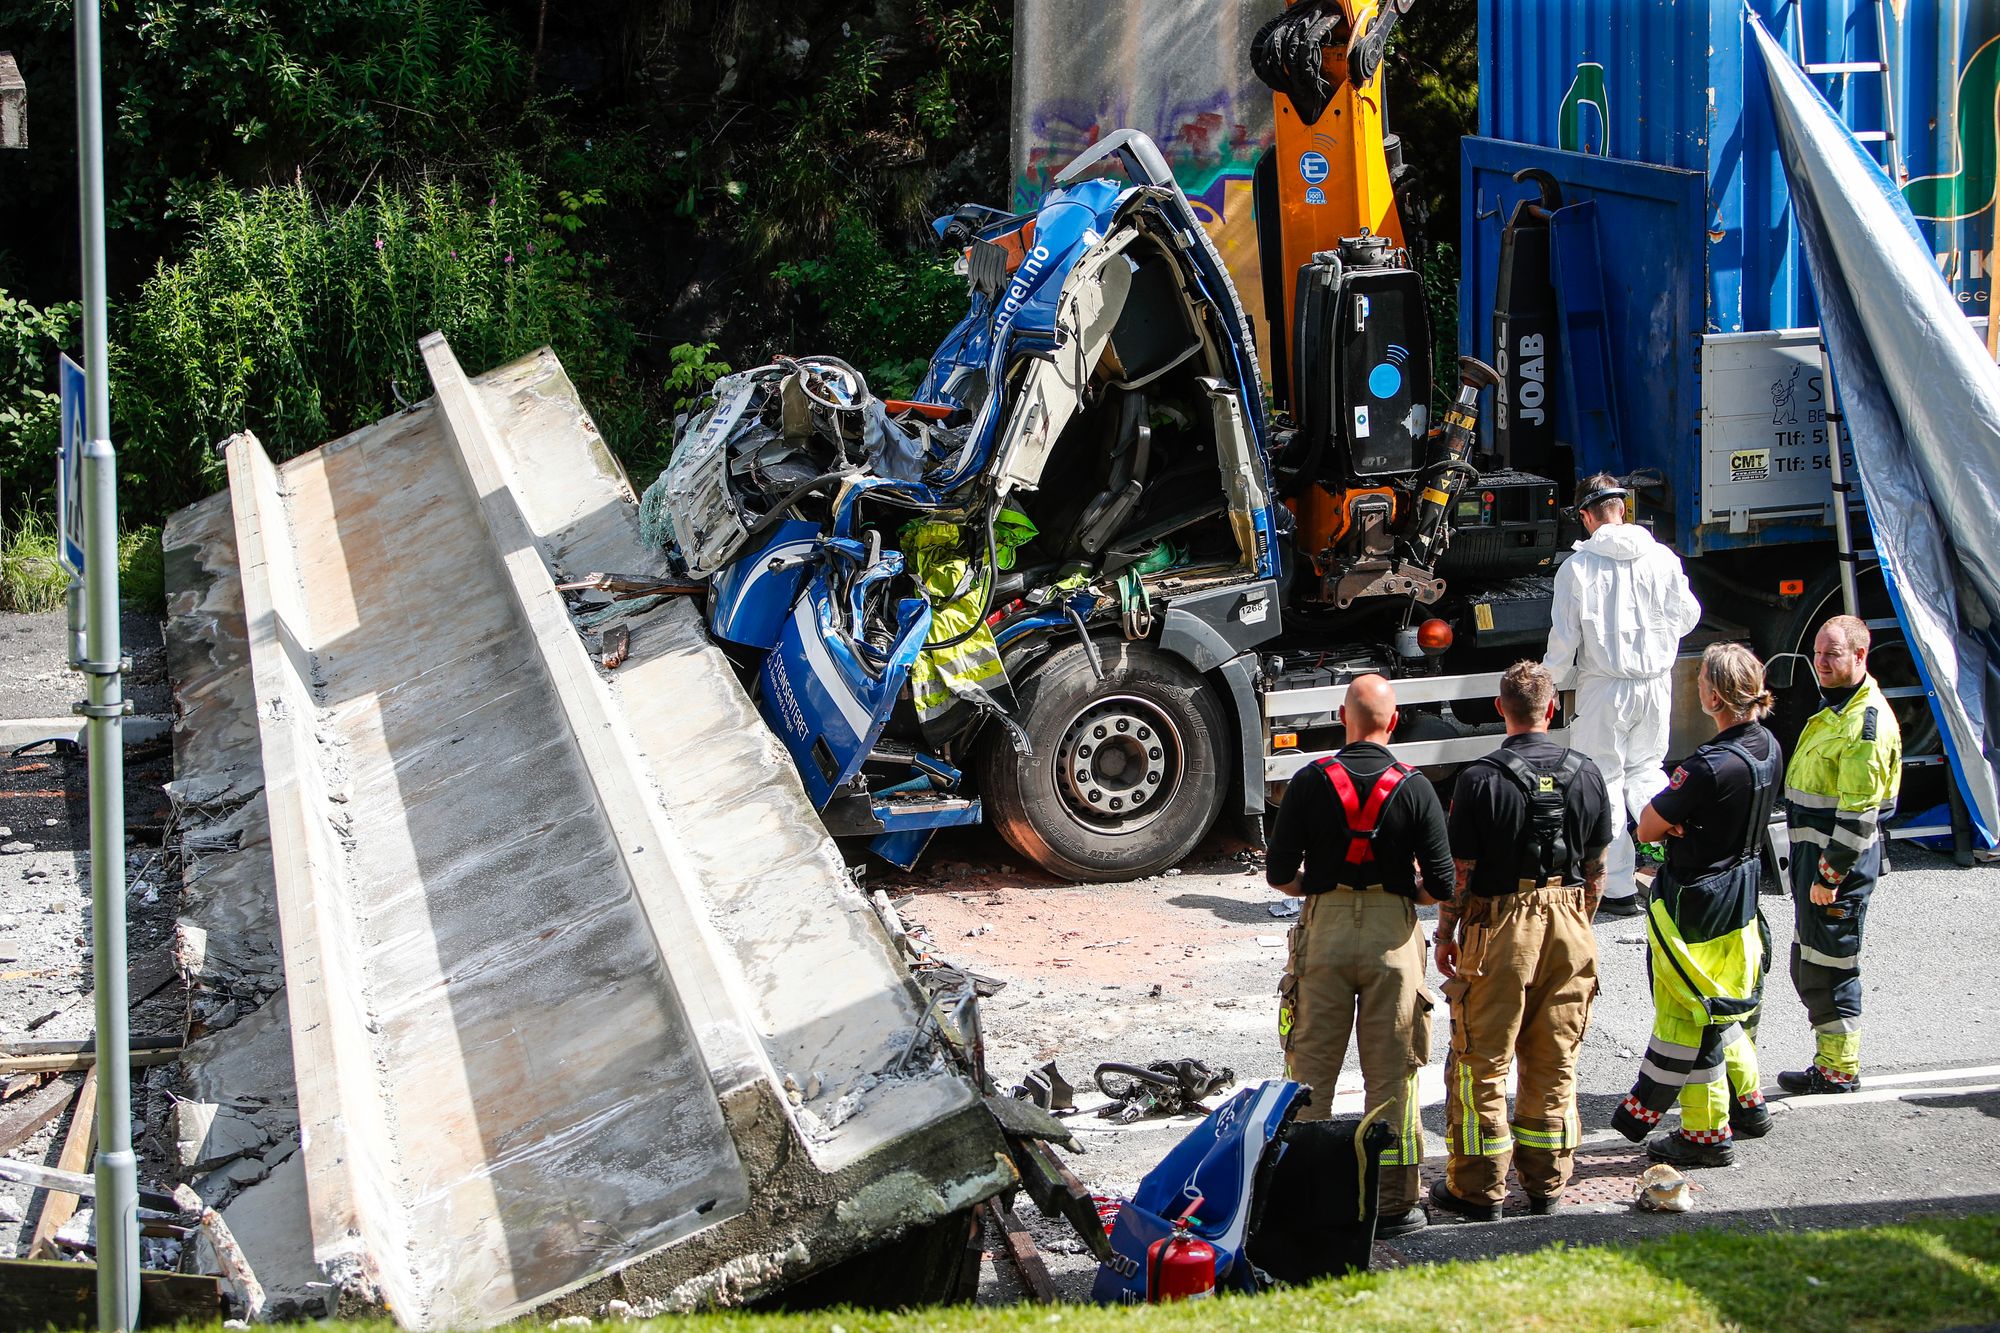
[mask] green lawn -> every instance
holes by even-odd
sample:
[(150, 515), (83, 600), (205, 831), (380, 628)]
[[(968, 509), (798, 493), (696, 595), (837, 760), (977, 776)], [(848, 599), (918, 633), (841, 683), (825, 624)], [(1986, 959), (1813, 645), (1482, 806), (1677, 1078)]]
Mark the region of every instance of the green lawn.
[[(1690, 1232), (1620, 1248), (1553, 1246), (1537, 1253), (1372, 1274), (1269, 1295), (1127, 1311), (1075, 1306), (935, 1309), (899, 1314), (832, 1311), (793, 1315), (724, 1314), (648, 1321), (660, 1333), (870, 1333), (926, 1333), (930, 1330), (1264, 1330), (1323, 1329), (1446, 1330), (1772, 1329), (1795, 1330), (1923, 1330), (2000, 1321), (2000, 1215), (1961, 1219), (1940, 1218), (1856, 1230), (1797, 1233)], [(321, 1326), (370, 1333), (384, 1333), (382, 1325)]]

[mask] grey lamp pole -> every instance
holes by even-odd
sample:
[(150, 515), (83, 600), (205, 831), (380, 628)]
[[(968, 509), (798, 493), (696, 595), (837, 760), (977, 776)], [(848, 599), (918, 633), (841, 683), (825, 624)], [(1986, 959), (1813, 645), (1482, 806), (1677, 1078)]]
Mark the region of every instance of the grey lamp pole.
[(117, 551), (116, 459), (109, 437), (108, 350), (99, 0), (77, 0), (75, 18), (79, 111), (78, 132), (84, 300), (84, 365), (87, 383), (82, 505), (85, 524), (85, 660), (76, 664), (88, 679), (87, 724), (95, 992), (98, 1151), (95, 1159), (98, 1325), (106, 1333), (133, 1329), (137, 1321), (139, 1292), (136, 1159), (131, 1146), (122, 723), (126, 707), (122, 694)]

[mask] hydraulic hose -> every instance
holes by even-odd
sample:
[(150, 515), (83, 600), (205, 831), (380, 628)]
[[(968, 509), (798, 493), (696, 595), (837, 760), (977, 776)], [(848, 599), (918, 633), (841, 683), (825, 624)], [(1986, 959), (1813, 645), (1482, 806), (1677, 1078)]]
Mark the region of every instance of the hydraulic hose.
[(965, 631), (947, 640), (925, 644), (923, 651), (934, 652), (954, 647), (970, 638), (985, 626), (986, 617), (991, 607), (997, 581), (994, 576), (997, 571), (995, 533), (999, 505), (995, 503), (987, 509), (985, 525), (985, 594), (979, 613)]
[(821, 474), (792, 489), (783, 496), (761, 517), (747, 529), (744, 540), (746, 545), (755, 541), (772, 528), (789, 510), (815, 490), (829, 482), (853, 475), (854, 471), (851, 467)]
[(1478, 422), (1478, 398), (1481, 391), (1498, 383), (1498, 373), (1475, 357), (1459, 357), (1460, 383), (1457, 398), (1445, 415), (1442, 436), (1446, 455), (1428, 471), (1425, 485), (1420, 489), (1412, 532), (1403, 545), (1405, 555), (1419, 565), (1429, 569), (1449, 538), (1447, 523), (1451, 505), (1468, 476), (1476, 480), (1480, 473), (1469, 462)]

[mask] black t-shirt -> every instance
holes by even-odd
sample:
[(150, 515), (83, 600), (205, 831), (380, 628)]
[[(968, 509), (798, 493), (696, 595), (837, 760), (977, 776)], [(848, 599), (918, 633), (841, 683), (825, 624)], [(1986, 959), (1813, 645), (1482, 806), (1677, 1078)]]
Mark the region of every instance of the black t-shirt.
[[(1317, 763), (1302, 768), (1290, 782), (1268, 840), (1267, 878), (1274, 886), (1291, 882), (1304, 860), (1304, 890), (1309, 894), (1323, 893), (1341, 884), (1360, 889), (1374, 884), (1413, 899), (1417, 889), (1415, 867), (1421, 864), (1425, 889), (1436, 899), (1450, 898), (1455, 880), (1443, 809), (1432, 785), (1421, 772), (1411, 772), (1397, 787), (1379, 813), (1371, 863), (1351, 867), (1345, 859), (1351, 842), (1345, 810), (1330, 781)], [(1394, 760), (1385, 746), (1360, 741), (1341, 750), (1337, 757), (1351, 777), (1360, 804), (1364, 809), (1378, 778)]]
[[(1526, 796), (1510, 774), (1492, 762), (1476, 762), (1461, 770), (1456, 780), (1449, 824), (1451, 852), (1456, 858), (1475, 862), (1469, 885), (1471, 893), (1494, 897), (1519, 890), (1519, 880), (1534, 869), (1523, 865), (1526, 852), (1535, 846)], [(1612, 843), (1616, 830), (1602, 775), (1588, 758), (1565, 792), (1564, 841), (1571, 853), (1571, 865), (1551, 869), (1550, 873), (1563, 873), (1567, 883), (1580, 883), (1582, 863)], [(1507, 737), (1502, 747), (1522, 758), (1539, 773), (1557, 774), (1566, 752), (1541, 731)]]
[(1724, 730), (1675, 769), (1668, 787), (1651, 800), (1652, 808), (1670, 824), (1683, 827), (1683, 835), (1664, 839), (1666, 862), (1683, 883), (1730, 868), (1742, 853), (1749, 823), (1757, 806), (1752, 769), (1741, 758), (1722, 749), (1721, 742), (1736, 742), (1757, 759), (1777, 759), (1773, 781), (1782, 782), (1782, 757), (1775, 736), (1759, 723), (1750, 722)]

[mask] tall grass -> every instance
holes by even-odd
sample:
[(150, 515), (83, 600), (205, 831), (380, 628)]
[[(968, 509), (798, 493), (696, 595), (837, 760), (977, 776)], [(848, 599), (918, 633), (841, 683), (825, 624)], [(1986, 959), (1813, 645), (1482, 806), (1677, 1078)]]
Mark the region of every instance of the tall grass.
[(0, 612), (21, 613), (44, 613), (63, 606), (68, 579), (59, 562), (57, 535), (53, 524), (32, 510), (22, 512), (4, 531), (0, 531)]
[(555, 348), (615, 445), (634, 428), (623, 373), (634, 335), (587, 281), (599, 264), (581, 249), (574, 214), (545, 214), (536, 178), (504, 164), (488, 187), (430, 181), (408, 191), (381, 187), (355, 207), (331, 207), (299, 185), (244, 192), (219, 187), (199, 205), (194, 236), (179, 262), (159, 267), (120, 321), (112, 390), (130, 513), (156, 517), (221, 485), (224, 471), (211, 446), (236, 430), (253, 429), (276, 458), (288, 457), (381, 417), (430, 392), (416, 342), (425, 333), (442, 330), (465, 366), (480, 371), (549, 343)]
[[(64, 605), (68, 577), (59, 560), (57, 532), (54, 523), (33, 510), (25, 510), (0, 532), (0, 612), (36, 614), (57, 610)], [(160, 527), (151, 523), (120, 534), (118, 555), (121, 603), (130, 609), (155, 614), (163, 613), (165, 602), (165, 570)]]

